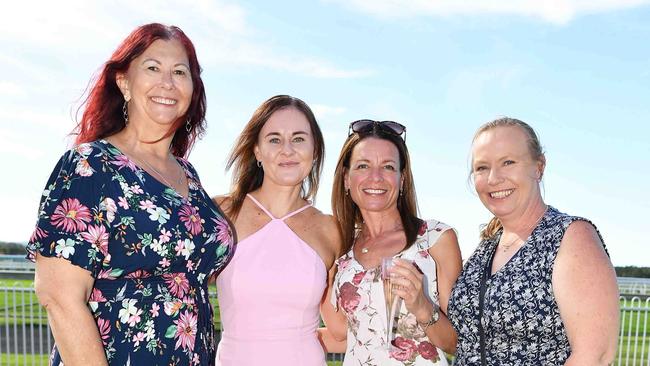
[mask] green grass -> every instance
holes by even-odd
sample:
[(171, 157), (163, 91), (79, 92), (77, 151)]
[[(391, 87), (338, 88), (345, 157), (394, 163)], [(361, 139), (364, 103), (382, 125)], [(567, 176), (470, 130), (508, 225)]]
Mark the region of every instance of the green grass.
[[(21, 355), (6, 354), (2, 353), (4, 354), (0, 354), (0, 365), (25, 366), (34, 364), (39, 365), (48, 365), (48, 354), (40, 355), (25, 355), (19, 354)], [(24, 362), (26, 358), (27, 362)]]

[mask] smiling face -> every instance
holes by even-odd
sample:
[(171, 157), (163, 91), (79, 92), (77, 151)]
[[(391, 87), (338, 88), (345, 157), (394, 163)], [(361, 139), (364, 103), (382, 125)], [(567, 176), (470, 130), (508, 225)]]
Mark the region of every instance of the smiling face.
[(544, 166), (543, 156), (541, 162), (533, 158), (527, 142), (529, 138), (522, 128), (515, 126), (502, 126), (486, 130), (475, 138), (472, 148), (472, 174), (476, 191), (481, 201), (487, 209), (501, 220), (522, 217), (527, 210), (542, 202), (539, 186), (539, 180), (543, 172)]
[(191, 102), (193, 90), (193, 84), (186, 52), (182, 44), (176, 40), (160, 40), (155, 41), (139, 56), (131, 62), (126, 73), (117, 75), (116, 81), (125, 98), (129, 100), (128, 107), (129, 123), (140, 124), (144, 123), (150, 128), (157, 125), (168, 129), (177, 119), (185, 115)]
[(303, 181), (311, 171), (314, 157), (314, 141), (309, 122), (303, 113), (292, 107), (287, 107), (275, 111), (269, 118), (260, 131), (254, 151), (256, 159), (261, 163), (264, 170), (264, 182), (282, 186), (296, 186), (301, 185)]
[(345, 188), (349, 190), (351, 198), (362, 212), (367, 211), (378, 212), (388, 210), (397, 210), (397, 200), (402, 183), (402, 175), (400, 171), (400, 161), (399, 152), (396, 146), (388, 140), (372, 137), (368, 137), (359, 142), (354, 148), (350, 157), (349, 167), (345, 174)]

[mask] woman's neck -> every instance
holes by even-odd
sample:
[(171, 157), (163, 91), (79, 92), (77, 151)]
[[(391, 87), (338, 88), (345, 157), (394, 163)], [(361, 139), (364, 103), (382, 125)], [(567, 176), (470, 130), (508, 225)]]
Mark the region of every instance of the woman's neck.
[(364, 236), (368, 238), (374, 238), (389, 232), (402, 231), (403, 227), (402, 221), (398, 210), (395, 207), (394, 209), (378, 212), (374, 212), (362, 211), (362, 215), (364, 222), (361, 229)]
[(293, 186), (279, 186), (270, 184), (265, 180), (260, 188), (250, 193), (267, 209), (276, 217), (281, 217), (305, 205), (305, 201), (301, 196), (301, 185)]
[(151, 134), (141, 133), (134, 127), (126, 126), (128, 127), (107, 138), (107, 140), (125, 152), (140, 155), (145, 155), (153, 159), (166, 160), (169, 158), (171, 143), (174, 135), (169, 136), (157, 142), (153, 142), (161, 137), (152, 137)]
[(544, 215), (548, 207), (541, 198), (525, 209), (518, 217), (514, 217), (510, 219), (501, 219), (504, 233), (509, 233), (516, 234), (521, 237), (527, 237)]

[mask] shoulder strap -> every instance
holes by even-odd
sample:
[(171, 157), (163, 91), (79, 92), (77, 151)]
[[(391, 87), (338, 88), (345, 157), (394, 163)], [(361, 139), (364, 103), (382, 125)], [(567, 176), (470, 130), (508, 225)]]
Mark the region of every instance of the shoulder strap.
[(311, 203), (308, 203), (308, 204), (294, 211), (289, 213), (281, 218), (280, 219), (280, 220), (284, 220), (299, 213), (312, 206)]
[(258, 201), (250, 194), (248, 192), (247, 197), (248, 197), (263, 211), (272, 219), (275, 220), (275, 217)]

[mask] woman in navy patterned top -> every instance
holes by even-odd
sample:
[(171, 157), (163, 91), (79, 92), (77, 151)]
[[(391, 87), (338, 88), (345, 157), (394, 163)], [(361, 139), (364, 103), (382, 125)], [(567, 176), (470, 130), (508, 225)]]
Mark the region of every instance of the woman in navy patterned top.
[(226, 264), (232, 253), (231, 228), (221, 212), (202, 188), (197, 173), (185, 158), (196, 137), (204, 131), (205, 94), (193, 45), (179, 28), (149, 23), (138, 28), (126, 38), (114, 53), (91, 88), (78, 132), (76, 147), (64, 154), (52, 173), (42, 196), (36, 229), (28, 245), (28, 258), (36, 262), (35, 288), (40, 302), (46, 308), (56, 343), (50, 360), (54, 365), (213, 365), (216, 348), (207, 285)]
[(524, 122), (509, 118), (502, 118), (483, 125), (475, 135), (472, 148), (472, 177), (478, 196), (486, 208), (495, 216), (482, 232), (482, 241), (467, 262), (452, 292), (449, 307), (449, 317), (458, 334), (456, 365), (607, 365), (615, 356), (618, 323), (618, 298), (616, 277), (600, 236), (594, 225), (586, 219), (565, 214), (544, 203), (539, 186), (546, 162), (535, 131)]

